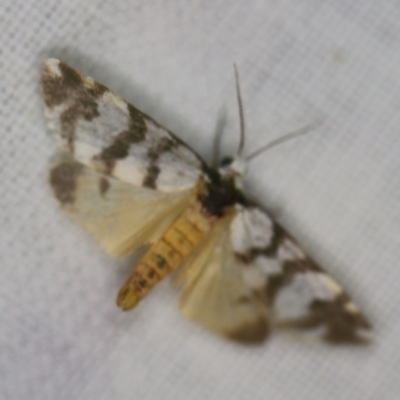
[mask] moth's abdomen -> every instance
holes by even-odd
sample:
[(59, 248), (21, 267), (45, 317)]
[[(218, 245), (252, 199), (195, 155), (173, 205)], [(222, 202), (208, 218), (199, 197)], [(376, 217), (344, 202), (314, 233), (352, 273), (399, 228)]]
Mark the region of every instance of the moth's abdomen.
[(162, 237), (153, 245), (141, 260), (135, 270), (122, 287), (117, 297), (117, 305), (124, 310), (132, 309), (154, 286), (183, 263), (183, 262), (208, 233), (214, 224), (215, 217), (205, 214), (202, 210), (202, 205), (199, 201), (195, 201), (166, 231)]

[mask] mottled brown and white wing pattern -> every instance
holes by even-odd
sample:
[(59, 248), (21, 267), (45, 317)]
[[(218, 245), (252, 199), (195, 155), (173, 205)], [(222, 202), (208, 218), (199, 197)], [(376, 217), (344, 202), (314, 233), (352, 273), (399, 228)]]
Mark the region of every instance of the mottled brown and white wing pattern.
[(256, 207), (242, 209), (231, 224), (231, 233), (232, 243), (236, 258), (242, 261), (242, 267), (249, 284), (259, 290), (260, 285), (264, 285), (267, 303), (270, 310), (271, 325), (275, 327), (292, 328), (314, 332), (325, 340), (332, 343), (349, 342), (355, 343), (367, 341), (370, 337), (370, 325), (359, 309), (336, 281), (316, 264), (283, 229), (266, 214)]
[(183, 291), (180, 301), (180, 308), (183, 315), (210, 330), (225, 337), (243, 342), (259, 342), (265, 339), (269, 332), (268, 309), (264, 293), (249, 285), (243, 273), (243, 262), (236, 257), (233, 250), (229, 227), (232, 218), (228, 217), (219, 221), (207, 239), (187, 261), (183, 267), (182, 271), (177, 280), (177, 284), (182, 287)]
[(189, 189), (195, 186), (204, 165), (200, 158), (179, 139), (152, 119), (93, 79), (83, 75), (59, 60), (50, 59), (45, 62), (42, 75), (42, 83), (47, 116), (50, 128), (62, 149), (70, 153), (74, 159), (100, 172), (136, 186), (143, 186), (166, 192), (172, 192)]
[(64, 211), (77, 223), (85, 228), (100, 244), (109, 254), (123, 257), (143, 245), (156, 242), (168, 227), (187, 206), (192, 195), (191, 190), (168, 193), (131, 185), (100, 173), (79, 163), (67, 156), (63, 156), (50, 168), (49, 182), (55, 196), (60, 203)]
[(186, 263), (177, 282), (183, 289), (180, 306), (184, 315), (211, 330), (226, 337), (245, 342), (258, 342), (266, 338), (271, 328), (296, 328), (301, 331), (314, 333), (325, 341), (333, 343), (360, 343), (368, 341), (370, 325), (358, 308), (340, 286), (310, 258), (284, 230), (265, 213), (256, 207), (246, 207), (237, 212), (235, 216), (220, 222), (208, 239)]

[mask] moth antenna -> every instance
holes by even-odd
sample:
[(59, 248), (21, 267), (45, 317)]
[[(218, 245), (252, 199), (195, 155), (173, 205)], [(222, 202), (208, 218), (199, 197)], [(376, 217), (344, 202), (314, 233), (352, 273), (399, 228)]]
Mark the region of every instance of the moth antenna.
[(317, 128), (321, 125), (323, 121), (321, 118), (299, 129), (292, 132), (286, 134), (268, 143), (252, 153), (245, 158), (247, 162), (251, 160), (270, 149), (289, 140), (291, 140), (306, 134)]
[(240, 142), (238, 147), (237, 156), (241, 156), (245, 143), (245, 124), (243, 106), (241, 95), (238, 70), (236, 64), (234, 64), (235, 81), (236, 87), (237, 98), (239, 110), (240, 124)]
[(224, 133), (224, 128), (226, 124), (227, 118), (227, 112), (225, 107), (221, 108), (218, 113), (217, 122), (214, 133), (213, 148), (212, 164), (211, 164), (213, 168), (217, 168), (219, 162), (220, 156), (221, 140)]

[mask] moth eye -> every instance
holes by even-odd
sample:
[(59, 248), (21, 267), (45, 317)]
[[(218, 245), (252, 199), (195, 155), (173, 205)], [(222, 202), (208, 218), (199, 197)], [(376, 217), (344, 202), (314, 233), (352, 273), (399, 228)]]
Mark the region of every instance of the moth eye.
[(221, 160), (220, 165), (221, 167), (225, 167), (229, 165), (233, 162), (233, 158), (231, 157), (225, 157)]

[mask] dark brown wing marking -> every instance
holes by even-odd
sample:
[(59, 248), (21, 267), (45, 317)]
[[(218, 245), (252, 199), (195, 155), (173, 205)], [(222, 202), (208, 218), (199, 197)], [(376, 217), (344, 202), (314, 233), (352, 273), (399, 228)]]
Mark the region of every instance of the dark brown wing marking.
[(347, 342), (352, 343), (368, 342), (371, 325), (350, 298), (337, 283), (310, 258), (304, 252), (289, 234), (266, 214), (254, 207), (245, 209), (235, 219), (232, 223), (232, 240), (236, 258), (242, 262), (243, 270), (247, 277), (256, 271), (261, 272), (261, 279), (248, 281), (255, 288), (265, 287), (266, 298), (271, 311), (271, 317), (277, 326), (304, 329), (322, 329), (322, 338), (328, 342), (335, 343)]
[(77, 121), (81, 118), (90, 121), (94, 118), (99, 116), (97, 99), (108, 89), (104, 86), (96, 82), (89, 88), (84, 85), (82, 75), (61, 61), (59, 64), (60, 75), (52, 74), (48, 65), (44, 66), (42, 77), (42, 83), (44, 95), (44, 100), (47, 108), (51, 109), (62, 104), (68, 104), (68, 107), (61, 113), (60, 117), (61, 129), (63, 138), (67, 141), (68, 149), (72, 154), (74, 151), (74, 144)]
[(77, 161), (100, 172), (136, 186), (144, 186), (166, 192), (186, 190), (194, 187), (206, 168), (205, 164), (197, 154), (174, 135), (151, 118), (91, 78), (83, 75), (58, 60), (50, 59), (45, 62), (42, 75), (42, 81), (46, 111), (50, 126), (61, 148), (74, 156)]

